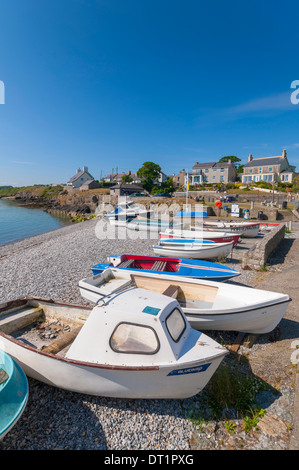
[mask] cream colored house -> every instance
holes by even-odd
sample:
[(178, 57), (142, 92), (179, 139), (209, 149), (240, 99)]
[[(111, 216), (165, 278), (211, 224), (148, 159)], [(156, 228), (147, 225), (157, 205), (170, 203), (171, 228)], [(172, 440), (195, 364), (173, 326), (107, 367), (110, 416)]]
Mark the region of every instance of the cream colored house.
[(236, 181), (237, 176), (237, 172), (234, 164), (230, 160), (227, 162), (216, 162), (202, 163), (196, 162), (193, 167), (192, 171), (189, 175), (190, 184), (193, 185), (208, 183), (209, 184), (223, 183), (224, 184)]
[(274, 183), (278, 181), (286, 183), (292, 183), (293, 179), (296, 175), (295, 170), (295, 166), (290, 165), (287, 158), (286, 150), (283, 150), (282, 155), (278, 156), (259, 158), (253, 159), (251, 153), (248, 158), (248, 162), (244, 165), (242, 177), (242, 183), (248, 184), (262, 181), (274, 184)]

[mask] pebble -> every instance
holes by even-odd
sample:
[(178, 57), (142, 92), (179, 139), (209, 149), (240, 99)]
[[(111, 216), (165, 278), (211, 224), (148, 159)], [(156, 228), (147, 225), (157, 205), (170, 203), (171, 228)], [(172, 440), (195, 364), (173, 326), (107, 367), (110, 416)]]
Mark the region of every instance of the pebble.
[[(192, 407), (199, 408), (199, 402), (197, 397), (184, 400), (131, 400), (89, 396), (55, 388), (29, 378), (30, 393), (28, 403), (23, 414), (17, 423), (0, 443), (0, 450), (152, 450), (191, 450), (194, 433), (198, 427), (189, 418), (189, 411)], [(0, 256), (2, 279), (0, 286), (0, 298), (2, 302), (29, 295), (83, 305), (89, 304), (80, 295), (78, 285), (79, 279), (92, 275), (90, 267), (106, 260), (109, 254), (131, 253), (153, 255), (152, 245), (157, 242), (157, 238), (145, 239), (144, 234), (140, 240), (136, 235), (134, 239), (108, 239), (103, 236), (103, 227), (97, 218), (11, 244), (0, 247)], [(202, 432), (201, 448), (215, 449), (220, 447), (217, 434), (219, 427), (216, 423), (212, 423)], [(289, 418), (289, 407), (285, 402), (282, 407), (277, 401), (272, 406), (272, 410), (280, 419)], [(261, 449), (275, 447), (272, 440), (260, 432), (260, 439), (254, 441), (253, 447)], [(243, 270), (237, 281), (249, 285), (253, 272)], [(229, 266), (240, 271), (238, 263), (227, 262)], [(268, 403), (269, 397), (260, 396), (261, 403)], [(226, 410), (227, 416), (233, 417), (234, 410)], [(242, 433), (242, 442), (248, 438)], [(284, 448), (280, 442), (277, 448)]]

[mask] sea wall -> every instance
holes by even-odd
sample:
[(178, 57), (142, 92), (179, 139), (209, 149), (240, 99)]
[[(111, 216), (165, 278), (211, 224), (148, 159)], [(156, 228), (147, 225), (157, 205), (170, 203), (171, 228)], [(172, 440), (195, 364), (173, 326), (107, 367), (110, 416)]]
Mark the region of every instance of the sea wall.
[(257, 243), (252, 247), (248, 251), (243, 257), (242, 262), (242, 269), (249, 269), (258, 270), (265, 266), (268, 259), (271, 254), (277, 247), (281, 241), (284, 237), (285, 231), (285, 224), (282, 223), (277, 227), (274, 228), (261, 239), (257, 239)]

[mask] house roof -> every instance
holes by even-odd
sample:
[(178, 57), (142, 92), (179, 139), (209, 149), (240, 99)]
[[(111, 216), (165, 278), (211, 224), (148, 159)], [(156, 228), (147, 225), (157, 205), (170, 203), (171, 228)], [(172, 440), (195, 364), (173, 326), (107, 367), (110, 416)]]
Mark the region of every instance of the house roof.
[(115, 185), (109, 188), (110, 189), (143, 189), (143, 186), (138, 184), (130, 183), (122, 183)]
[(227, 168), (235, 165), (231, 162), (212, 162), (202, 163), (196, 162), (193, 167), (194, 169), (199, 168), (197, 169), (210, 168)]
[(91, 174), (88, 171), (84, 170), (80, 170), (82, 171), (78, 171), (68, 182), (69, 183), (71, 183), (75, 181), (79, 178), (84, 174), (90, 175), (89, 176), (92, 181), (93, 179), (94, 181), (94, 179)]
[(284, 158), (280, 156), (273, 156), (275, 157), (270, 157), (260, 158), (254, 159), (248, 162), (243, 166), (246, 167), (265, 166), (272, 165), (277, 165), (282, 164), (285, 159), (286, 158)]

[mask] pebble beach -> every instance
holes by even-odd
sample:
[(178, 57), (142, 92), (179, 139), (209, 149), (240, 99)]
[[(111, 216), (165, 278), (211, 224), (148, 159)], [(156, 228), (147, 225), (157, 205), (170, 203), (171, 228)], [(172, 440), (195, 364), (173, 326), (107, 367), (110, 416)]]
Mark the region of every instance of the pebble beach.
[[(0, 443), (0, 450), (165, 450), (191, 450), (194, 443), (194, 432), (202, 432), (202, 448), (212, 449), (219, 448), (216, 432), (217, 424), (208, 423), (211, 428), (200, 428), (190, 417), (190, 410), (196, 410), (201, 406), (202, 400), (201, 394), (186, 400), (139, 400), (117, 399), (89, 396), (54, 388), (29, 378), (29, 399), (25, 410), (19, 421)], [(80, 305), (89, 305), (81, 296), (78, 287), (79, 280), (91, 275), (91, 266), (100, 262), (105, 262), (109, 254), (132, 253), (143, 255), (153, 255), (152, 245), (157, 242), (157, 238), (138, 238), (135, 233), (133, 238), (112, 239), (101, 236), (102, 232), (101, 221), (96, 218), (0, 247), (0, 298), (2, 302), (26, 296), (32, 296), (62, 301)], [(253, 449), (283, 449), (288, 447), (288, 438), (276, 439), (262, 432), (257, 436), (246, 436), (243, 431), (243, 445)], [(291, 424), (294, 388), (288, 383), (282, 388), (281, 401), (277, 399), (270, 410), (283, 421)], [(239, 283), (252, 286), (257, 278), (252, 271), (243, 271), (237, 279)], [(266, 346), (262, 339), (252, 350), (253, 355)], [(228, 266), (240, 271), (238, 260), (228, 260)]]

